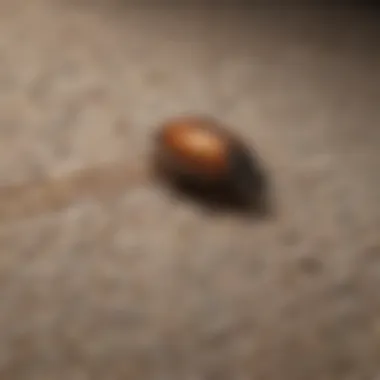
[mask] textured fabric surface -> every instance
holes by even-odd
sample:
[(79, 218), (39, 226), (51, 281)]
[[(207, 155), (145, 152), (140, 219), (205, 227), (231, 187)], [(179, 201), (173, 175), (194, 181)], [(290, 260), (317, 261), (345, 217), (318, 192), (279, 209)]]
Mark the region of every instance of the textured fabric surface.
[[(380, 376), (380, 70), (375, 17), (360, 11), (304, 9), (253, 9), (132, 6), (119, 1), (87, 1), (0, 0), (0, 24), (0, 378), (8, 380), (162, 379), (371, 380)], [(151, 136), (162, 119), (183, 113), (206, 113), (221, 119), (258, 151), (267, 166), (275, 198), (275, 213), (270, 219), (251, 221), (229, 213), (209, 214), (192, 202), (173, 198), (148, 175)]]

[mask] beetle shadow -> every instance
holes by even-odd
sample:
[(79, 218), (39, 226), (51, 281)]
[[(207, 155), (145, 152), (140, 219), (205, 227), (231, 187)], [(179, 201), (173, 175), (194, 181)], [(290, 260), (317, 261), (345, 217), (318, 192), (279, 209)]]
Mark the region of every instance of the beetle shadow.
[(255, 198), (254, 202), (249, 202), (242, 199), (235, 193), (235, 191), (222, 185), (219, 187), (207, 188), (203, 188), (190, 183), (180, 181), (173, 184), (173, 189), (175, 190), (177, 198), (195, 203), (205, 211), (212, 214), (227, 213), (240, 215), (249, 218), (266, 218), (273, 215), (272, 203), (268, 198), (268, 192), (255, 194)]

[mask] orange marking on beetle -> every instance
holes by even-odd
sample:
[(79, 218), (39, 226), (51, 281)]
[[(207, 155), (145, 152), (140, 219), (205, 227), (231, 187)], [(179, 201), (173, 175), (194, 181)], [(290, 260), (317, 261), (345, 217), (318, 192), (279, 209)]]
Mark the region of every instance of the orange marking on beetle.
[(203, 176), (208, 176), (211, 178), (219, 177), (226, 174), (228, 166), (229, 143), (227, 138), (217, 126), (203, 119), (189, 118), (178, 118), (165, 123), (162, 127), (160, 132), (161, 140), (161, 150), (164, 154), (168, 155), (179, 170), (186, 171)]

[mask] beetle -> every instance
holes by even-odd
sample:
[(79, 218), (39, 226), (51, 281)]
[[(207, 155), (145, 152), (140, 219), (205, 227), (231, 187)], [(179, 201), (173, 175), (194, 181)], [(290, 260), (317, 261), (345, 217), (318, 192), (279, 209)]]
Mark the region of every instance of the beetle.
[(263, 172), (257, 158), (253, 156), (252, 151), (243, 141), (243, 139), (234, 134), (218, 120), (212, 117), (196, 116), (179, 116), (166, 120), (160, 125), (156, 134), (154, 155), (155, 159), (155, 166), (160, 174), (172, 184), (179, 188), (196, 192), (214, 200), (223, 198), (223, 202), (227, 200), (243, 206), (251, 206), (262, 200), (265, 184)]

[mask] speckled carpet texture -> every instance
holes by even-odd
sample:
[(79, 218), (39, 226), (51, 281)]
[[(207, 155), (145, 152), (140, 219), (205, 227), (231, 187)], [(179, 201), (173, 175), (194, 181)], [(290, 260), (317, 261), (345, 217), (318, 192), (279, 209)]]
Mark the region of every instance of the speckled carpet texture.
[[(254, 6), (135, 5), (124, 1), (0, 0), (0, 380), (375, 380), (380, 379), (380, 65), (377, 18), (373, 11), (335, 8)], [(160, 123), (171, 116), (190, 114), (207, 114), (224, 122), (261, 156), (271, 183), (274, 211), (269, 218), (247, 218), (227, 212), (209, 212), (192, 199), (176, 197), (151, 176), (149, 160), (153, 135)]]

